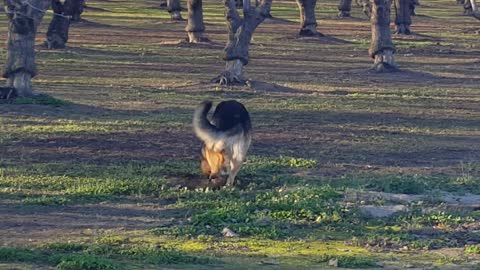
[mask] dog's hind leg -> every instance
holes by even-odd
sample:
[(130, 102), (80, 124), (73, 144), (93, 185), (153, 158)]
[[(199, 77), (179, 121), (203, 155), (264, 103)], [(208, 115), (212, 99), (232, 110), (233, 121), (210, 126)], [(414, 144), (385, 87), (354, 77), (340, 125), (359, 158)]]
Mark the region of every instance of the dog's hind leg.
[(226, 184), (228, 186), (234, 186), (235, 184), (235, 178), (240, 169), (242, 165), (242, 162), (232, 161), (230, 163), (230, 170), (228, 178)]

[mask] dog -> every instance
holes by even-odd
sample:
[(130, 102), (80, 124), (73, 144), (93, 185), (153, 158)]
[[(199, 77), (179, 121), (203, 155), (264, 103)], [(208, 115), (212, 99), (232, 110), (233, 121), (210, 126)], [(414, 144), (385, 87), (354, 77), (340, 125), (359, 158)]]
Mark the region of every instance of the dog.
[(195, 134), (203, 143), (201, 165), (201, 170), (204, 175), (208, 175), (211, 181), (223, 181), (228, 186), (232, 186), (236, 184), (235, 178), (241, 167), (246, 160), (246, 156), (251, 143), (251, 136), (252, 128), (250, 116), (247, 110), (243, 104), (234, 100), (228, 100), (218, 104), (213, 114), (211, 121), (208, 120), (207, 116), (212, 106), (212, 101), (206, 101), (200, 104), (195, 110), (193, 120), (193, 126)]

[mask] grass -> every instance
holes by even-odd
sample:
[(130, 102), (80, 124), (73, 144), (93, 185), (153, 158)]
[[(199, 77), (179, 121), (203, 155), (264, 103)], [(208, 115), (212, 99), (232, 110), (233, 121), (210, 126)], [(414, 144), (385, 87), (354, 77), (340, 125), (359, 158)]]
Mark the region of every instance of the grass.
[[(335, 262), (342, 268), (402, 268), (474, 269), (480, 260), (478, 225), (480, 214), (474, 206), (441, 202), (442, 195), (468, 196), (480, 194), (480, 135), (478, 55), (471, 18), (459, 15), (462, 9), (445, 0), (434, 0), (418, 9), (419, 16), (413, 18), (412, 30), (419, 35), (408, 37), (395, 36), (396, 58), (403, 72), (392, 74), (373, 74), (366, 71), (372, 64), (367, 52), (370, 40), (370, 24), (358, 7), (352, 7), (353, 19), (339, 20), (336, 16), (338, 3), (330, 0), (317, 5), (318, 28), (328, 38), (318, 39), (294, 39), (298, 29), (298, 10), (293, 2), (275, 2), (271, 13), (279, 20), (267, 20), (255, 33), (246, 70), (247, 78), (274, 84), (265, 88), (220, 87), (205, 82), (221, 73), (224, 64), (220, 53), (226, 40), (223, 10), (217, 2), (204, 2), (207, 35), (214, 43), (195, 46), (178, 42), (184, 35), (184, 22), (170, 22), (168, 13), (147, 1), (91, 1), (84, 17), (88, 22), (72, 25), (67, 49), (61, 51), (37, 50), (38, 73), (33, 86), (44, 95), (0, 105), (0, 217), (6, 221), (0, 223), (0, 268), (39, 269), (267, 269), (322, 269)], [(239, 187), (214, 190), (200, 186), (199, 159), (200, 144), (190, 130), (193, 108), (204, 99), (214, 100), (237, 99), (245, 104), (251, 114), (254, 128), (253, 141), (247, 161), (238, 176)], [(387, 206), (401, 203), (408, 209), (388, 218), (374, 219), (362, 216), (362, 205)], [(403, 194), (414, 201), (400, 202), (378, 197), (362, 198), (371, 191)], [(0, 16), (0, 39), (7, 39), (5, 17)], [(37, 38), (41, 42), (51, 15), (47, 13)], [(223, 237), (224, 227), (233, 230), (239, 237)], [(5, 58), (7, 50), (0, 48), (0, 58)], [(359, 195), (355, 200), (348, 200), (350, 194)]]

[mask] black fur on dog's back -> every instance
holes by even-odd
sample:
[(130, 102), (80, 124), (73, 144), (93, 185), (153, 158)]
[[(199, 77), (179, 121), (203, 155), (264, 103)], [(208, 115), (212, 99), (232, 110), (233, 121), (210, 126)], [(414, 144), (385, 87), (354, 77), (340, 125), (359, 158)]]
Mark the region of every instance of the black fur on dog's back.
[(230, 100), (228, 101), (224, 101), (218, 104), (213, 115), (212, 120), (213, 124), (221, 131), (226, 131), (231, 129), (237, 126), (237, 125), (241, 125), (243, 132), (248, 133), (251, 129), (251, 122), (249, 114), (243, 104), (234, 100)]
[(224, 140), (228, 137), (243, 132), (245, 135), (249, 133), (251, 129), (251, 122), (249, 114), (245, 107), (240, 103), (231, 99), (230, 101), (224, 101), (218, 104), (212, 118), (212, 123), (208, 120), (207, 116), (212, 106), (212, 101), (205, 101), (200, 104), (195, 111), (193, 119), (193, 124), (194, 130), (197, 136), (208, 145), (220, 140)]

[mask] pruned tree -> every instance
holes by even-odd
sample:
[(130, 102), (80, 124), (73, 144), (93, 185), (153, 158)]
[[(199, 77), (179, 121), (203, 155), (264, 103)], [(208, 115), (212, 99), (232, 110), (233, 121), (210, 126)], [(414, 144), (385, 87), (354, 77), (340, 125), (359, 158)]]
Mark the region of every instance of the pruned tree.
[(35, 62), (35, 52), (34, 48), (37, 29), (42, 20), (46, 10), (50, 7), (51, 0), (38, 0), (34, 1), (22, 0), (4, 0), (4, 4), (8, 19), (8, 30), (7, 53), (5, 68), (2, 76), (7, 79), (7, 87), (15, 89), (15, 95), (22, 97), (30, 96), (34, 95), (31, 80), (37, 73)]
[(72, 22), (77, 22), (81, 20), (81, 14), (83, 13), (85, 5), (85, 0), (64, 0), (64, 9), (66, 14), (67, 14), (72, 17), (71, 18)]
[(244, 0), (243, 7), (243, 19), (239, 14), (237, 10), (235, 0), (224, 0), (225, 10), (225, 16), (227, 21), (228, 33), (228, 40), (223, 52), (223, 58), (226, 62), (226, 69), (221, 75), (211, 81), (226, 85), (238, 83), (244, 84), (245, 80), (243, 77), (243, 68), (249, 63), (249, 47), (251, 39), (255, 30), (268, 16), (271, 6), (272, 0), (261, 0), (257, 7), (251, 7), (250, 0)]
[(350, 17), (350, 13), (351, 9), (352, 0), (340, 0), (340, 2), (338, 6), (339, 14), (338, 12), (338, 17), (342, 17), (340, 18), (346, 17)]
[(188, 0), (187, 3), (188, 12), (188, 16), (186, 30), (188, 35), (188, 39), (190, 43), (205, 42), (209, 40), (204, 37), (205, 26), (203, 20), (203, 11), (202, 0)]
[(298, 36), (318, 36), (323, 35), (316, 30), (317, 24), (315, 13), (315, 9), (317, 0), (298, 0), (296, 1), (300, 11), (300, 22), (301, 28)]
[(68, 36), (71, 16), (67, 13), (65, 7), (67, 6), (59, 0), (52, 0), (52, 9), (54, 13), (47, 32), (47, 39), (45, 42), (45, 46), (49, 49), (60, 49), (65, 48), (66, 44), (68, 40)]
[(395, 23), (396, 27), (395, 34), (401, 34), (410, 35), (411, 33), (410, 28), (411, 22), (412, 24), (411, 17), (411, 12), (410, 7), (412, 3), (412, 0), (394, 0), (394, 4), (396, 15), (395, 19)]
[(392, 40), (389, 26), (390, 24), (390, 12), (391, 0), (371, 0), (372, 9), (371, 20), (371, 30), (372, 34), (371, 45), (369, 50), (369, 54), (374, 60), (373, 70), (380, 72), (388, 72), (397, 71), (398, 69), (396, 65), (394, 57), (395, 49)]
[(167, 10), (170, 14), (172, 20), (183, 20), (182, 16), (181, 15), (181, 7), (180, 0), (167, 0)]

